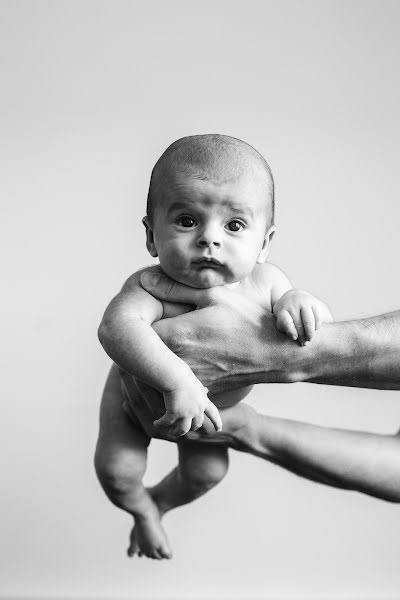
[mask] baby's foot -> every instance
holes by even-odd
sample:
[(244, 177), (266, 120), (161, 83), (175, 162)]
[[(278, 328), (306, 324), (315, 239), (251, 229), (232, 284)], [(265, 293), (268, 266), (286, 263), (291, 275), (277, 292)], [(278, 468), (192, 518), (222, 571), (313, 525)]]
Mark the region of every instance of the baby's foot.
[(135, 524), (131, 531), (130, 540), (130, 545), (127, 552), (129, 557), (136, 555), (134, 554), (160, 560), (165, 559), (170, 559), (172, 554), (166, 534), (161, 524), (161, 513), (156, 503), (152, 500), (152, 505), (146, 513), (139, 516), (135, 516)]

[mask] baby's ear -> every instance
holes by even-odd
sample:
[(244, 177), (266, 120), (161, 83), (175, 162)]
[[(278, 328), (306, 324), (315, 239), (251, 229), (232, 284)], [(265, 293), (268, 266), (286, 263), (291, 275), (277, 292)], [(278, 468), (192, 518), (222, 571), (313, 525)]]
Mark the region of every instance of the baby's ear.
[(276, 229), (275, 225), (272, 225), (268, 230), (265, 235), (263, 245), (257, 261), (258, 264), (262, 264), (266, 262), (266, 261), (273, 237), (275, 233)]
[(149, 252), (152, 257), (157, 257), (158, 255), (155, 245), (154, 240), (153, 230), (152, 227), (150, 220), (148, 216), (145, 216), (142, 220), (143, 225), (145, 226), (146, 232), (146, 245)]

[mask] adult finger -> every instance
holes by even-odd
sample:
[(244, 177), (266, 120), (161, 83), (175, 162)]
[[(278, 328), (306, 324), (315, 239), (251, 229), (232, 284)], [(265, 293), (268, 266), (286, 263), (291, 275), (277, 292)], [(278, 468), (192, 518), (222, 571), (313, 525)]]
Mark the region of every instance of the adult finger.
[(284, 310), (278, 313), (277, 320), (277, 326), (278, 330), (284, 333), (293, 340), (297, 340), (298, 336), (298, 333), (291, 315), (288, 311)]
[(221, 431), (222, 429), (222, 421), (218, 410), (216, 406), (209, 400), (209, 401), (204, 411), (204, 412), (209, 418), (213, 424), (215, 428), (216, 431)]
[(310, 305), (306, 307), (302, 307), (300, 312), (301, 314), (301, 318), (305, 334), (305, 341), (311, 341), (315, 331), (315, 320), (313, 311)]
[(205, 295), (206, 290), (202, 290), (189, 287), (174, 281), (167, 276), (160, 273), (146, 271), (141, 274), (140, 282), (143, 288), (158, 299), (171, 302), (184, 303), (195, 305), (197, 305), (201, 302)]

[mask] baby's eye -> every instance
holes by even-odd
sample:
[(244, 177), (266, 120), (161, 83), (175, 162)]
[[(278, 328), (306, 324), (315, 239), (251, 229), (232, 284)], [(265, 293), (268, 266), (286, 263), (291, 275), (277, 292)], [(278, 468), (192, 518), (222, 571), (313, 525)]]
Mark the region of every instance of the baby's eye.
[(234, 232), (238, 232), (243, 230), (245, 226), (243, 222), (240, 221), (235, 219), (228, 222), (227, 227), (230, 231)]
[(179, 225), (186, 228), (190, 228), (195, 226), (196, 224), (196, 222), (192, 217), (188, 216), (181, 216), (177, 221), (178, 225)]

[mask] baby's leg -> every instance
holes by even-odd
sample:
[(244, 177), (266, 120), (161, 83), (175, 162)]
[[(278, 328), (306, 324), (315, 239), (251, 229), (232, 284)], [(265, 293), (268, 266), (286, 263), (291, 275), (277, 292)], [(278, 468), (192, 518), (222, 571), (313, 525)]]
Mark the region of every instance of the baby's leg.
[(146, 466), (147, 454), (147, 447), (150, 441), (143, 431), (134, 425), (122, 408), (123, 398), (121, 390), (119, 374), (117, 368), (113, 365), (106, 383), (101, 404), (100, 417), (100, 431), (95, 456), (95, 467), (100, 482), (106, 494), (115, 505), (131, 514), (134, 518), (135, 524), (134, 545), (131, 541), (130, 554), (137, 552), (156, 559), (168, 558), (172, 555), (164, 530), (161, 525), (159, 510), (148, 491), (144, 487), (142, 481)]
[(229, 463), (227, 446), (199, 443), (188, 441), (178, 442), (179, 458), (179, 465), (158, 484), (150, 490), (152, 496), (159, 508), (161, 515), (174, 508), (191, 502), (209, 491), (222, 480), (227, 472)]

